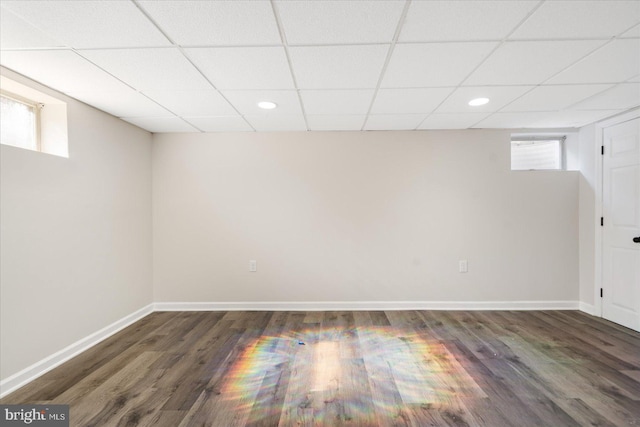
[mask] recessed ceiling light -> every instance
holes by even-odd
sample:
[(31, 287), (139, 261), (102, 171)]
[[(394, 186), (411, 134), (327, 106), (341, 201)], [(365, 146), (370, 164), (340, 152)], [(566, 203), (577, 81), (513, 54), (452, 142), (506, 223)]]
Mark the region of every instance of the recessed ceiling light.
[(261, 101), (257, 103), (257, 104), (259, 108), (270, 110), (271, 109), (275, 109), (277, 106), (277, 104), (273, 102), (269, 101)]
[(479, 106), (487, 104), (490, 100), (487, 98), (477, 98), (468, 102), (468, 105), (473, 106)]

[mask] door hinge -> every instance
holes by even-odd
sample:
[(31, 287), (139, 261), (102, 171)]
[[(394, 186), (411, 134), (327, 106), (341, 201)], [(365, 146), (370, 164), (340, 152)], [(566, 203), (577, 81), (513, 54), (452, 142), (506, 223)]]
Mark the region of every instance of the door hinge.
[(603, 295), (603, 288), (600, 288), (600, 296), (602, 299)]
[(605, 151), (605, 148), (603, 144), (601, 147), (601, 155), (604, 155)]
[(604, 226), (604, 220), (602, 216), (601, 218), (601, 222), (600, 220), (601, 226)]

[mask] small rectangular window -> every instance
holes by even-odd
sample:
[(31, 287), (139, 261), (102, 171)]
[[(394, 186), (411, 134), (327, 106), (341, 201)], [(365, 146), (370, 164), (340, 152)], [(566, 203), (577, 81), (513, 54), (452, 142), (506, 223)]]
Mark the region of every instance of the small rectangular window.
[(53, 96), (0, 74), (0, 144), (68, 158), (69, 152), (67, 118), (67, 103), (58, 97)]
[(537, 139), (533, 138), (531, 139), (519, 139), (511, 141), (511, 170), (564, 170), (564, 138)]
[(17, 95), (2, 91), (0, 95), (1, 110), (0, 115), (2, 119), (0, 122), (0, 139), (3, 144), (9, 145), (32, 150), (39, 151), (39, 110), (40, 106), (35, 102), (28, 100)]

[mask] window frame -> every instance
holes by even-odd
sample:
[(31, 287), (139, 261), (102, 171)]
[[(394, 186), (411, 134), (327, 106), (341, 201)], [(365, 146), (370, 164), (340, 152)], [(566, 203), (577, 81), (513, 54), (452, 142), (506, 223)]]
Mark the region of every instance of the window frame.
[[(43, 107), (44, 109), (44, 104), (6, 90), (0, 88), (0, 97), (3, 97), (15, 102), (26, 105), (32, 108), (34, 112), (35, 116), (34, 121), (36, 145), (36, 149), (31, 151), (42, 152), (41, 129), (41, 116), (40, 112)], [(18, 148), (29, 149), (23, 147), (15, 146)]]
[[(510, 140), (510, 170), (516, 172), (525, 171), (566, 171), (567, 169), (566, 135), (558, 136), (541, 136), (533, 135), (531, 136), (518, 136), (516, 137), (512, 136)], [(534, 144), (543, 141), (558, 141), (560, 150), (560, 167), (557, 169), (513, 169), (511, 161), (512, 156), (511, 151), (514, 143), (521, 142), (530, 142)]]

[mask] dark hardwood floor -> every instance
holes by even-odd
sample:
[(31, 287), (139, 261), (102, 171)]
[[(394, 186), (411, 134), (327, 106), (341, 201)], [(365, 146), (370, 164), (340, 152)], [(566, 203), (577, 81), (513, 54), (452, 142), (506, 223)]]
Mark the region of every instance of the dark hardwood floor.
[(158, 312), (152, 314), (3, 399), (1, 403), (69, 403), (72, 426), (421, 426), (617, 426), (640, 425), (640, 334), (604, 320), (573, 311), (490, 312), (434, 311), (374, 311), (366, 312)]

